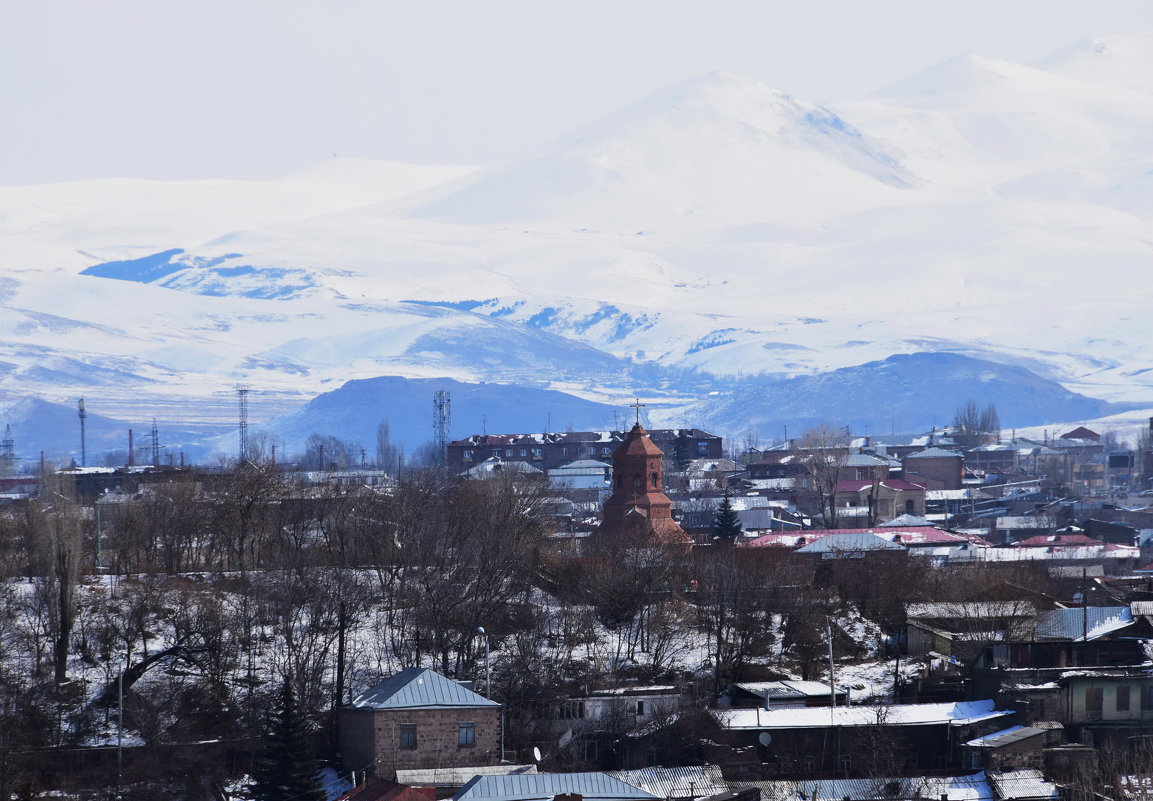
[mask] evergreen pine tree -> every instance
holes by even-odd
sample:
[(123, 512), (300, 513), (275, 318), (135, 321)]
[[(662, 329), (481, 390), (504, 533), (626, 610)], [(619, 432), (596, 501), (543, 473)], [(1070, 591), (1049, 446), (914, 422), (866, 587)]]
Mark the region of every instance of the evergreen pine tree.
[(741, 535), (743, 528), (737, 513), (733, 508), (729, 494), (726, 492), (720, 504), (714, 514), (712, 525), (712, 530), (715, 538), (730, 542), (734, 541)]
[(299, 706), (290, 678), (286, 677), (279, 695), (277, 707), (269, 718), (262, 757), (255, 772), (255, 780), (252, 788), (256, 801), (324, 801), (326, 795), (321, 785), (311, 742), (311, 736), (307, 722)]

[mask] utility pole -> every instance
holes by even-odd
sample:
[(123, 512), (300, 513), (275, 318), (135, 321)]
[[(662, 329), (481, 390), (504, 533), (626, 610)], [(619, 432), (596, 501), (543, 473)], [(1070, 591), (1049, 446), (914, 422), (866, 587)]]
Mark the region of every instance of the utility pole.
[(78, 413), (80, 424), (81, 467), (86, 467), (86, 419), (87, 415), (83, 396), (78, 403)]
[(238, 460), (243, 463), (249, 458), (248, 427), (248, 397), (249, 389), (245, 386), (237, 386), (236, 391), (238, 398), (238, 433), (239, 437)]

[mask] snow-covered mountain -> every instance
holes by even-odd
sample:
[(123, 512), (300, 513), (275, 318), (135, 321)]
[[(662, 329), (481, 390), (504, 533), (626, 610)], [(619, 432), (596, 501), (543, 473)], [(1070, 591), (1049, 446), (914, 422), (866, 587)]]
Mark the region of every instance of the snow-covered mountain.
[[(1153, 79), (1153, 36), (1129, 35), (1076, 44), (1031, 66), (961, 56), (865, 97), (820, 106), (741, 76), (715, 73), (680, 82), (547, 145), (517, 163), (484, 170), (335, 160), (274, 181), (94, 181), (0, 189), (0, 399), (37, 398), (70, 405), (82, 394), (107, 415), (125, 422), (149, 420), (205, 435), (226, 431), (235, 419), (235, 384), (251, 387), (254, 422), (270, 420), (351, 379), (386, 375), (499, 382), (569, 392), (589, 400), (616, 402), (638, 394), (656, 401), (653, 421), (683, 424), (691, 416), (732, 432), (747, 427), (748, 403), (723, 403), (770, 381), (786, 382), (911, 354), (944, 353), (1023, 370), (1090, 398), (1153, 406), (1153, 288)], [(794, 382), (779, 414), (796, 419), (846, 414)], [(1067, 405), (1037, 403), (1019, 425), (1046, 423), (1038, 414), (1084, 416), (1087, 406), (1068, 397)], [(1008, 382), (996, 390), (1009, 406), (1014, 395)], [(755, 416), (771, 427), (773, 410), (761, 408)]]

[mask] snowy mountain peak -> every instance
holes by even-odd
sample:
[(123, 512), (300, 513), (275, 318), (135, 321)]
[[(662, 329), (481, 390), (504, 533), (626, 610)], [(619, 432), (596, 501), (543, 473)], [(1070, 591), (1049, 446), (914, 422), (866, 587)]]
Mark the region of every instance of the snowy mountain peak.
[[(744, 76), (718, 72), (679, 82), (560, 139), (541, 155), (486, 175), (413, 210), (419, 216), (464, 223), (500, 223), (565, 219), (589, 226), (627, 229), (724, 226), (769, 220), (808, 221), (813, 215), (853, 211), (872, 204), (900, 202), (897, 193), (916, 181), (901, 165), (899, 152), (888, 150), (830, 110), (803, 101)], [(833, 203), (809, 204), (802, 199), (815, 184), (841, 187)]]
[(1110, 35), (1076, 42), (1035, 63), (1034, 67), (1073, 79), (1133, 90), (1153, 93), (1153, 31), (1149, 32)]

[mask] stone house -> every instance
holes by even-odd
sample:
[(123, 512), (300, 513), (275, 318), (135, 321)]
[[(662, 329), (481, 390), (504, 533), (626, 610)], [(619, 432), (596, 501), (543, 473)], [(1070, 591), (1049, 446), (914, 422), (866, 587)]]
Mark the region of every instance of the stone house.
[(344, 770), (362, 772), (382, 778), (391, 778), (398, 769), (483, 766), (496, 764), (500, 757), (501, 706), (476, 693), (466, 686), (429, 669), (407, 668), (381, 682), (338, 710), (338, 737)]
[(930, 448), (907, 455), (904, 461), (903, 479), (923, 485), (928, 489), (937, 490), (957, 490), (963, 488), (964, 460), (961, 453), (940, 448)]

